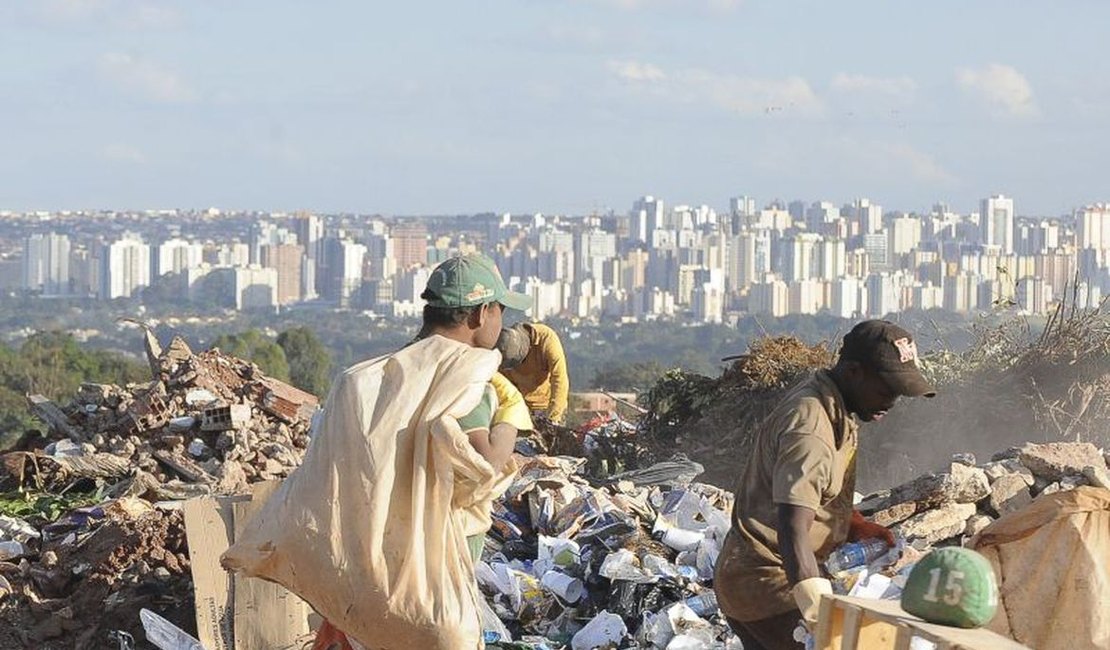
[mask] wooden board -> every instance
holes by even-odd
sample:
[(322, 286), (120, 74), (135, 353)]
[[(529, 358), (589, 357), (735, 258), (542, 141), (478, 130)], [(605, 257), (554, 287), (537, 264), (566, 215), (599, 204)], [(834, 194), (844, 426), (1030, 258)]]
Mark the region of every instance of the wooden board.
[(299, 648), (312, 637), (309, 621), (312, 610), (308, 605), (279, 585), (258, 579), (232, 576), (220, 566), (219, 559), (278, 485), (277, 481), (255, 485), (253, 496), (221, 497), (202, 497), (186, 501), (183, 506), (196, 600), (198, 638), (207, 650), (276, 650)]
[(939, 650), (1029, 650), (1026, 646), (985, 629), (965, 629), (929, 623), (907, 613), (894, 601), (857, 598), (844, 596), (824, 596), (821, 603), (819, 621), (815, 640), (817, 650), (907, 650), (912, 638), (916, 637), (935, 642)]
[[(249, 650), (301, 648), (312, 635), (308, 621), (312, 610), (306, 603), (278, 584), (255, 578), (237, 577), (235, 581), (234, 602), (234, 634), (236, 650)], [(262, 506), (280, 482), (274, 481), (256, 486), (253, 501), (233, 503), (236, 536), (241, 533), (254, 515)]]
[(234, 580), (219, 564), (220, 555), (228, 548), (233, 537), (233, 517), (229, 502), (210, 497), (200, 497), (185, 501), (183, 508), (195, 595), (198, 639), (207, 650), (230, 650), (234, 647), (233, 632), (233, 602)]

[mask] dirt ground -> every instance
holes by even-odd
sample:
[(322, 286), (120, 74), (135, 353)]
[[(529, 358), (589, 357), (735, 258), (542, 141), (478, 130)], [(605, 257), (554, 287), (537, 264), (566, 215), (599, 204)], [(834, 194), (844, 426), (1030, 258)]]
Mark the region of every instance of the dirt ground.
[(12, 585), (15, 592), (0, 600), (0, 648), (58, 650), (121, 649), (119, 641), (113, 639), (112, 632), (130, 633), (137, 648), (148, 648), (139, 618), (139, 609), (146, 608), (156, 612), (195, 635), (195, 615), (182, 515), (179, 511), (166, 513), (152, 510), (133, 520), (126, 515), (109, 516), (92, 531), (69, 543), (63, 539), (44, 544), (37, 563), (0, 563), (0, 572)]

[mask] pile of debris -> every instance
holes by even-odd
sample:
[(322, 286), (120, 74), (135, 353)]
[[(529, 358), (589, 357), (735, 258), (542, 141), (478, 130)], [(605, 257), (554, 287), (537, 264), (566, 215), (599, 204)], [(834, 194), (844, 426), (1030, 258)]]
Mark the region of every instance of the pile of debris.
[(978, 465), (972, 454), (958, 454), (945, 472), (927, 474), (892, 489), (870, 494), (856, 508), (877, 523), (890, 528), (921, 552), (934, 545), (964, 544), (997, 518), (1024, 508), (1037, 496), (1072, 489), (1081, 485), (1110, 488), (1110, 457), (1091, 443), (1057, 443), (1029, 444), (995, 454), (989, 462)]
[(318, 407), (317, 397), (263, 374), (257, 366), (214, 349), (196, 355), (181, 338), (176, 337), (164, 351), (148, 331), (147, 349), (153, 375), (152, 382), (124, 387), (84, 383), (71, 403), (61, 408), (37, 394), (28, 398), (33, 413), (65, 437), (41, 450), (10, 453), (1, 458), (9, 476), (22, 485), (61, 487), (75, 479), (116, 480), (108, 494), (150, 497), (154, 500), (168, 500), (208, 494), (233, 494), (243, 492), (250, 483), (285, 477), (300, 463), (309, 439), (310, 422)]
[[(189, 555), (180, 507), (182, 500), (198, 496), (241, 494), (258, 482), (285, 477), (299, 465), (309, 441), (309, 428), (319, 403), (316, 397), (265, 375), (255, 365), (212, 349), (196, 355), (180, 337), (163, 349), (148, 330), (146, 346), (153, 377), (151, 382), (125, 386), (84, 384), (70, 403), (60, 406), (40, 396), (28, 397), (30, 410), (50, 427), (50, 438), (26, 441), (23, 448), (0, 456), (0, 497), (8, 503), (28, 503), (25, 516), (0, 518), (0, 647), (71, 648), (126, 647), (128, 637), (143, 638), (137, 612), (143, 607), (156, 611), (187, 631), (196, 629)], [(118, 636), (118, 645), (105, 646), (108, 633)], [(62, 503), (83, 506), (58, 513)], [(42, 501), (50, 508), (29, 507)]]

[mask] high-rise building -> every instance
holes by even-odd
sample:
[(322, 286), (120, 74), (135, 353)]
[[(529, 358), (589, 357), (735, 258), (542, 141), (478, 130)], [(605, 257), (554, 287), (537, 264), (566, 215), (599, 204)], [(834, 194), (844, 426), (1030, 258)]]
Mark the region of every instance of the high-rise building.
[(631, 213), (630, 236), (638, 241), (649, 242), (651, 232), (664, 227), (664, 203), (662, 199), (658, 199), (647, 194), (634, 202)]
[(277, 277), (276, 305), (286, 305), (301, 301), (304, 293), (302, 283), (304, 279), (303, 267), (307, 258), (303, 247), (298, 244), (281, 244), (271, 245), (261, 246), (260, 253), (261, 265), (266, 268), (276, 269)]
[(980, 206), (980, 220), (981, 242), (985, 244), (999, 246), (1004, 254), (1010, 254), (1014, 252), (1014, 206), (1012, 198), (1008, 198), (1003, 195), (994, 195), (989, 198), (982, 200)]
[(859, 231), (863, 234), (872, 234), (880, 232), (883, 226), (882, 219), (882, 209), (880, 205), (874, 204), (867, 198), (859, 198), (854, 203), (855, 215), (855, 219), (859, 225)]
[(45, 296), (58, 296), (70, 293), (70, 239), (64, 235), (52, 233), (46, 234), (33, 234), (25, 239), (22, 262), (22, 289), (39, 292)]
[(305, 278), (304, 291), (304, 299), (311, 299), (324, 294), (324, 283), (328, 274), (320, 266), (324, 259), (324, 222), (319, 216), (311, 214), (300, 214), (294, 220), (298, 243), (304, 247), (306, 259), (302, 270)]
[(740, 196), (730, 198), (730, 213), (734, 216), (744, 217), (745, 216), (754, 216), (756, 213), (756, 202), (754, 198), (749, 196)]
[(426, 225), (419, 223), (395, 225), (390, 232), (390, 237), (393, 243), (393, 254), (396, 260), (397, 270), (404, 270), (416, 266), (422, 266), (427, 265), (428, 253), (428, 231)]
[(137, 234), (125, 233), (119, 240), (100, 248), (100, 283), (98, 295), (101, 299), (112, 299), (132, 296), (136, 290), (150, 285), (151, 265), (151, 249)]
[(1076, 247), (1080, 249), (1090, 249), (1105, 250), (1110, 249), (1110, 205), (1104, 204), (1096, 204), (1075, 212)]
[(154, 277), (160, 277), (170, 273), (179, 273), (188, 268), (199, 266), (204, 260), (204, 248), (202, 244), (188, 241), (178, 238), (173, 238), (165, 241), (154, 248), (155, 259), (154, 264)]
[(893, 218), (889, 225), (889, 232), (888, 253), (895, 261), (900, 256), (907, 255), (920, 245), (922, 228), (920, 218), (903, 215)]

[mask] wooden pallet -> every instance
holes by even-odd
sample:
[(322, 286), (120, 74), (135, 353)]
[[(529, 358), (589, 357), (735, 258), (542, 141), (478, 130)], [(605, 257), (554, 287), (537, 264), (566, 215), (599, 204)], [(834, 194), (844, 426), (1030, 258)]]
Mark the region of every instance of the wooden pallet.
[(932, 641), (939, 650), (1029, 650), (1026, 646), (985, 629), (964, 629), (926, 622), (905, 612), (896, 601), (876, 600), (833, 595), (822, 598), (816, 637), (816, 650), (909, 650), (911, 639), (918, 638)]

